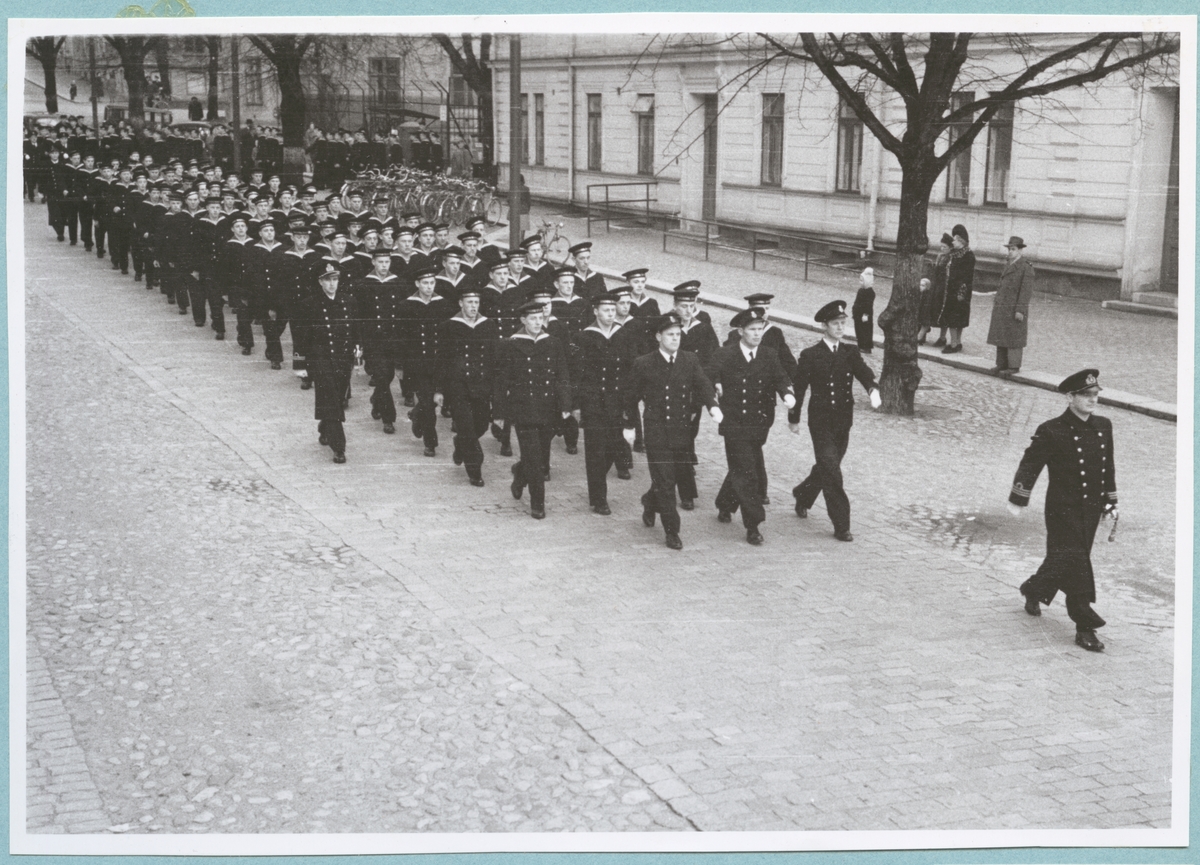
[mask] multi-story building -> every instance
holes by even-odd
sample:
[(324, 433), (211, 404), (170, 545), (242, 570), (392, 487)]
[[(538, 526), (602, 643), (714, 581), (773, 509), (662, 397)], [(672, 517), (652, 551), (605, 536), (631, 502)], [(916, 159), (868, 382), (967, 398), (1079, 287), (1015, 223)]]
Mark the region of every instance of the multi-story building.
[[(652, 211), (686, 225), (704, 220), (794, 230), (843, 248), (886, 251), (896, 237), (901, 181), (900, 167), (813, 66), (797, 60), (773, 63), (751, 75), (747, 72), (765, 53), (749, 49), (745, 39), (593, 35), (532, 34), (521, 37), (522, 172), (534, 198), (580, 203), (586, 199), (588, 185), (652, 181)], [(1050, 98), (1017, 103), (1000, 113), (936, 183), (929, 207), (928, 232), (933, 241), (958, 222), (967, 227), (984, 271), (998, 267), (1004, 242), (1011, 234), (1025, 237), (1045, 290), (1104, 298), (1126, 297), (1141, 291), (1177, 292), (1179, 121), (1178, 74), (1155, 77), (1113, 77), (1087, 89), (1063, 90)], [(1004, 39), (977, 40), (972, 62), (978, 82), (952, 97), (959, 102), (987, 92), (986, 77), (1014, 69), (1021, 60)], [(499, 39), (493, 79), (501, 184), (507, 184), (509, 93), (507, 40)], [(885, 125), (903, 128), (903, 105), (868, 90), (865, 96)], [(1047, 34), (1032, 37), (1050, 43), (1079, 37)], [(633, 197), (628, 186), (612, 197)]]

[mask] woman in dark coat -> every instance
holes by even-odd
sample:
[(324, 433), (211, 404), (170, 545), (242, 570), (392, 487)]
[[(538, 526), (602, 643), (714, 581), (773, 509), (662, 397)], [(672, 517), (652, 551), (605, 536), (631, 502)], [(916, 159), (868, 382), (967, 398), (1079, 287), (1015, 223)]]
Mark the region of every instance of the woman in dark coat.
[(949, 259), (949, 252), (953, 244), (951, 236), (944, 232), (940, 240), (942, 248), (933, 260), (925, 259), (924, 276), (921, 281), (921, 298), (919, 310), (919, 332), (918, 345), (924, 345), (931, 328), (935, 326), (940, 327), (940, 335), (933, 345), (937, 348), (946, 344), (946, 327), (941, 324), (940, 319), (945, 300), (946, 275)]
[(949, 253), (946, 277), (946, 295), (939, 324), (948, 330), (947, 344), (941, 353), (946, 354), (962, 352), (961, 331), (969, 325), (975, 258), (969, 247), (969, 236), (965, 227), (960, 224), (954, 226), (951, 233), (953, 246)]

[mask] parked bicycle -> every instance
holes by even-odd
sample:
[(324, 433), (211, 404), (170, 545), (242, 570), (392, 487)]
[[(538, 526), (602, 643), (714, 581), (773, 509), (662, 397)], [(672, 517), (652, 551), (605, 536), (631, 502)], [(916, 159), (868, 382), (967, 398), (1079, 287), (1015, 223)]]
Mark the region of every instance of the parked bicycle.
[(565, 223), (548, 220), (542, 220), (542, 225), (537, 233), (541, 239), (546, 260), (556, 265), (564, 264), (569, 255), (569, 249), (572, 244), (568, 238), (560, 232)]
[(344, 205), (349, 207), (349, 195), (359, 192), (367, 202), (381, 196), (388, 198), (393, 213), (418, 211), (426, 221), (458, 225), (475, 216), (482, 216), (490, 226), (497, 224), (503, 215), (503, 202), (496, 196), (494, 188), (482, 181), (446, 176), (398, 166), (387, 169), (372, 169), (361, 172), (343, 185), (339, 193)]

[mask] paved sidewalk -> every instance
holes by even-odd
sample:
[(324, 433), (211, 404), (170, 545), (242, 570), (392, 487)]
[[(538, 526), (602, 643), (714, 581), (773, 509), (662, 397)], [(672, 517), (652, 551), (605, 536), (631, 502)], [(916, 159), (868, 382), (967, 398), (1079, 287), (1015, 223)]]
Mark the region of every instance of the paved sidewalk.
[[(1024, 371), (1040, 371), (1045, 375), (1028, 377), (1028, 383), (1042, 386), (1051, 379), (1055, 384), (1070, 373), (1088, 366), (1100, 367), (1106, 388), (1123, 392), (1136, 402), (1150, 404), (1151, 413), (1170, 414), (1177, 399), (1177, 365), (1178, 321), (1100, 308), (1099, 302), (1037, 293), (1030, 312), (1030, 344), (1025, 353)], [(702, 280), (702, 299), (713, 293), (741, 302), (743, 295), (763, 290), (777, 295), (772, 309), (807, 320), (823, 303), (839, 298), (851, 303), (857, 290), (859, 266), (810, 266), (808, 280), (803, 279), (803, 262), (796, 264), (760, 254), (757, 270), (751, 270), (751, 253), (711, 248), (709, 261), (704, 261), (704, 246), (671, 236), (664, 253), (662, 232), (616, 224), (606, 234), (603, 222), (592, 225), (593, 265), (618, 273), (636, 266), (650, 266), (650, 278), (668, 286), (693, 278)], [(945, 357), (957, 365), (985, 371), (994, 365), (995, 349), (985, 343), (993, 296), (976, 294), (972, 302), (971, 325), (963, 332), (964, 353)], [(562, 207), (534, 206), (531, 225), (538, 226), (542, 218), (565, 222), (562, 230), (574, 243), (586, 238), (586, 219), (564, 215)], [(890, 299), (891, 280), (876, 279), (876, 318)], [(927, 361), (944, 362), (939, 350), (925, 348), (921, 353)]]
[(405, 431), (385, 437), (369, 416), (364, 377), (355, 374), (345, 467), (317, 444), (311, 397), (289, 375), (194, 326), (141, 286), (50, 237), (41, 208), (25, 207), (28, 259), (40, 264), (27, 278), (29, 624), (112, 825), (140, 833), (325, 832), (974, 829), (1021, 830), (1020, 846), (1039, 844), (1040, 830), (1169, 827), (1174, 616), (1174, 424), (1113, 409), (1123, 516), (1118, 542), (1095, 547), (1106, 654), (1078, 651), (1060, 603), (1031, 620), (1015, 590), (1042, 556), (1041, 483), (1025, 519), (1009, 519), (1003, 508), (1013, 469), (1035, 425), (1063, 410), (1057, 395), (941, 366), (927, 366), (918, 416), (904, 419), (871, 413), (862, 394), (845, 469), (857, 541), (837, 544), (820, 504), (803, 523), (791, 513), (789, 490), (811, 465), (811, 443), (776, 426), (765, 450), (772, 499), (763, 548), (749, 548), (739, 527), (717, 524), (711, 502), (725, 470), (721, 445), (710, 422), (701, 426), (698, 510), (683, 516), (683, 552), (671, 552), (639, 519), (647, 466), (637, 458), (632, 482), (610, 481), (612, 518), (588, 512), (582, 460), (554, 444), (547, 519), (537, 523), (507, 492), (508, 459), (486, 438), (485, 488), (472, 489), (444, 446), (432, 460)]

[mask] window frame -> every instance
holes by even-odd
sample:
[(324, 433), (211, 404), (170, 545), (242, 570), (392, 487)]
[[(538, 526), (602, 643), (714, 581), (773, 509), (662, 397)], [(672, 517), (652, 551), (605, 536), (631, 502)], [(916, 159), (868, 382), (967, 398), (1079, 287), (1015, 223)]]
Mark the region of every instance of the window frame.
[(637, 161), (636, 174), (640, 176), (654, 176), (655, 138), (656, 134), (655, 123), (654, 94), (638, 94), (638, 101), (648, 100), (649, 110), (635, 112), (635, 120), (637, 136)]
[(545, 164), (545, 98), (543, 93), (534, 94), (534, 152), (535, 164), (540, 166)]
[(760, 150), (760, 185), (770, 187), (781, 187), (783, 175), (785, 94), (781, 93), (763, 93)]
[(586, 97), (587, 121), (587, 170), (597, 172), (602, 171), (603, 110), (602, 95), (598, 93), (588, 93)]
[[(949, 163), (946, 170), (945, 200), (949, 202), (962, 203), (969, 203), (971, 190), (971, 158), (973, 147), (973, 143)], [(949, 110), (953, 112), (974, 101), (974, 92), (959, 92), (951, 95)], [(948, 147), (953, 145), (970, 125), (971, 119), (948, 125)], [(961, 182), (961, 191), (956, 189), (955, 177)], [(956, 195), (956, 191), (961, 193)]]
[[(862, 176), (863, 140), (865, 136), (865, 124), (854, 112), (847, 101), (839, 96), (837, 124), (837, 145), (835, 179), (835, 192), (861, 195), (862, 187)], [(848, 150), (848, 143), (855, 151), (852, 177), (847, 179), (845, 175), (849, 166), (843, 158)], [(851, 138), (847, 142), (847, 134)]]
[[(984, 179), (984, 204), (997, 207), (1007, 207), (1010, 189), (1010, 179), (1012, 164), (1012, 154), (1015, 113), (1015, 104), (1007, 103), (994, 114), (988, 125), (988, 135)], [(1000, 150), (998, 132), (1007, 131), (1007, 142), (1004, 146), (1007, 164), (1003, 171), (1003, 176), (1000, 185), (1000, 197), (995, 197), (995, 184), (993, 184), (993, 165), (994, 155)]]

